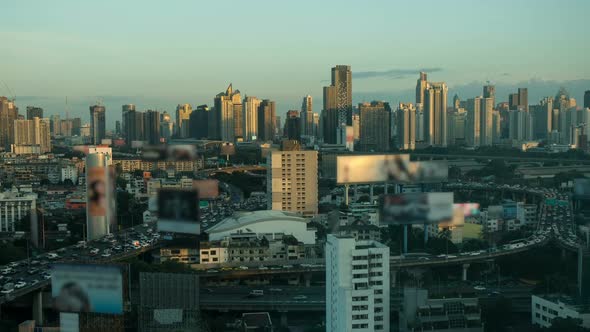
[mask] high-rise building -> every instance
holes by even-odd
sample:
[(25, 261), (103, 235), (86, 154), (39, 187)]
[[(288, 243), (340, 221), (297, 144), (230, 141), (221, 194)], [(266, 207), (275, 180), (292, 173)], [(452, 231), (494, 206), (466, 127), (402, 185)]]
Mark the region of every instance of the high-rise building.
[(210, 116), (210, 111), (208, 105), (200, 105), (191, 113), (190, 120), (190, 137), (198, 139), (205, 139), (208, 137), (208, 133), (209, 127), (208, 123)]
[(523, 109), (513, 110), (509, 111), (509, 139), (516, 141), (527, 141), (532, 139), (532, 119), (531, 114), (527, 111)]
[(123, 137), (126, 137), (127, 134), (126, 129), (126, 113), (130, 111), (135, 111), (136, 109), (135, 105), (133, 104), (124, 104), (126, 105), (122, 105), (122, 131)]
[(87, 154), (85, 163), (86, 175), (86, 188), (87, 196), (86, 209), (87, 221), (86, 230), (87, 234), (86, 239), (89, 241), (100, 238), (109, 233), (111, 198), (112, 195), (108, 189), (109, 188), (108, 155), (101, 152), (95, 152)]
[(493, 143), (493, 116), (494, 98), (488, 98), (484, 97), (480, 99), (481, 104), (480, 109), (480, 122), (481, 120), (480, 129), (480, 146), (491, 146)]
[(126, 142), (128, 146), (132, 146), (134, 141), (143, 141), (145, 138), (144, 121), (144, 117), (142, 112), (138, 112), (134, 109), (129, 109), (125, 112), (124, 127), (126, 128), (125, 133)]
[[(214, 101), (216, 114), (215, 118), (217, 127), (217, 133), (220, 139), (224, 141), (234, 142), (236, 138), (236, 129), (240, 128), (237, 134), (241, 133), (243, 127), (242, 116), (242, 102), (240, 92), (239, 90), (234, 90), (232, 84), (230, 84), (225, 92), (221, 92), (216, 96)], [(240, 117), (236, 119), (236, 114)]]
[(324, 142), (334, 144), (345, 144), (346, 137), (345, 133), (346, 127), (352, 125), (352, 74), (350, 66), (342, 65), (338, 65), (332, 68), (331, 85), (323, 88), (324, 95), (322, 115), (324, 119)]
[(243, 141), (244, 137), (244, 131), (243, 104), (239, 103), (241, 104), (235, 104), (233, 105), (234, 117), (233, 116), (234, 130), (233, 134), (234, 136), (234, 140), (238, 141), (241, 140)]
[(169, 142), (172, 137), (174, 133), (174, 123), (170, 115), (167, 111), (164, 111), (160, 116), (160, 135), (162, 139), (166, 142)]
[(312, 96), (308, 95), (303, 98), (301, 113), (300, 117), (302, 122), (302, 134), (308, 136), (313, 136), (313, 101)]
[(320, 114), (318, 113), (313, 113), (313, 136), (315, 137), (319, 137), (321, 136), (320, 119)]
[(61, 124), (61, 120), (59, 115), (55, 114), (50, 116), (50, 124), (51, 134), (54, 136), (60, 136), (61, 134), (61, 130), (60, 132), (61, 127), (60, 122)]
[(13, 140), (12, 151), (18, 151), (20, 147), (27, 146), (36, 147), (28, 151), (42, 153), (47, 153), (51, 152), (50, 124), (48, 119), (42, 119), (35, 117), (31, 120), (14, 120), (14, 136)]
[(356, 142), (357, 141), (360, 139), (360, 115), (358, 114), (353, 114), (352, 119), (353, 134), (353, 138)]
[(29, 120), (33, 120), (34, 117), (43, 118), (43, 108), (40, 107), (28, 106), (26, 108), (26, 119)]
[(120, 120), (116, 120), (115, 123), (115, 134), (117, 135), (121, 135), (121, 122)]
[(411, 103), (400, 103), (396, 112), (396, 116), (397, 140), (398, 148), (404, 150), (414, 150), (416, 141), (416, 110), (415, 106)]
[(14, 136), (14, 122), (18, 117), (18, 108), (15, 106), (14, 101), (9, 99), (5, 97), (0, 97), (0, 148), (5, 148), (3, 149), (9, 150)]
[(481, 97), (475, 97), (467, 100), (466, 134), (466, 142), (468, 146), (473, 147), (479, 147), (481, 144)]
[(375, 241), (368, 240), (358, 241), (352, 236), (340, 236), (328, 233), (325, 249), (326, 269), (326, 331), (330, 332), (353, 331), (390, 331), (390, 290), (389, 247)]
[(586, 90), (584, 94), (584, 100), (583, 107), (586, 108), (590, 108), (590, 90)]
[(528, 99), (528, 89), (526, 88), (518, 88), (518, 99), (519, 103), (518, 106), (523, 108), (523, 109), (527, 111), (529, 110)]
[[(534, 139), (547, 139), (552, 130), (558, 130), (558, 127), (553, 128), (554, 123), (553, 120), (553, 97), (545, 97), (540, 101), (538, 105), (533, 105), (531, 109), (531, 113), (533, 117), (534, 128)], [(559, 123), (555, 122), (555, 126)]]
[(519, 97), (518, 93), (511, 93), (513, 94), (509, 94), (509, 110), (514, 110), (518, 109), (519, 101)]
[(66, 119), (59, 121), (59, 131), (61, 135), (61, 136), (68, 137), (72, 136), (73, 127), (73, 123), (72, 119)]
[(192, 106), (189, 104), (178, 104), (176, 110), (176, 136), (180, 138), (185, 138), (189, 137), (189, 127), (190, 115), (192, 112)]
[(243, 102), (244, 107), (243, 112), (244, 113), (243, 118), (243, 129), (244, 139), (247, 141), (255, 141), (258, 137), (258, 111), (261, 101), (261, 100), (256, 97), (252, 96), (246, 96)]
[(372, 101), (359, 104), (360, 120), (359, 132), (360, 148), (362, 151), (375, 152), (382, 152), (389, 151), (390, 147), (390, 140), (391, 134), (390, 130), (391, 110), (389, 103), (381, 101)]
[(423, 106), (424, 112), (424, 140), (428, 145), (440, 147), (447, 147), (447, 102), (448, 88), (445, 82), (428, 82), (425, 94), (425, 102)]
[(448, 145), (461, 145), (465, 144), (467, 137), (467, 112), (465, 108), (461, 108), (461, 107), (450, 113), (449, 112), (448, 125)]
[(495, 110), (494, 110), (492, 114), (492, 140), (493, 144), (497, 144), (501, 142), (502, 135), (502, 131), (501, 116), (499, 111)]
[(148, 110), (143, 113), (144, 123), (144, 130), (145, 140), (148, 144), (152, 145), (156, 145), (160, 143), (160, 115), (158, 111)]
[(81, 118), (73, 118), (71, 119), (72, 123), (72, 135), (82, 136), (80, 132), (82, 124), (81, 123)]
[(485, 85), (483, 88), (483, 98), (491, 98), (492, 100), (492, 108), (494, 104), (495, 106), (495, 101), (496, 89), (494, 85)]
[(275, 102), (267, 99), (261, 101), (258, 110), (257, 121), (258, 119), (258, 134), (257, 138), (261, 141), (273, 141), (275, 134), (276, 112), (275, 106), (276, 108)]
[(420, 72), (420, 76), (418, 80), (417, 79), (416, 92), (416, 105), (424, 105), (425, 101), (425, 92), (427, 88), (428, 83), (427, 80), (427, 74), (424, 72)]
[(559, 115), (559, 122), (560, 144), (572, 144), (572, 128), (577, 127), (577, 110), (574, 108), (568, 108), (570, 109), (560, 110)]
[(101, 144), (102, 139), (106, 138), (105, 106), (100, 105), (94, 105), (90, 107), (90, 118), (91, 140), (92, 144), (97, 145)]
[(288, 140), (292, 140), (301, 141), (301, 120), (299, 116), (299, 112), (296, 110), (289, 110), (286, 115), (284, 135)]
[(309, 151), (272, 151), (268, 158), (267, 185), (268, 205), (268, 209), (275, 210), (289, 211), (303, 214), (305, 216), (312, 216), (318, 213), (318, 151), (307, 150)]

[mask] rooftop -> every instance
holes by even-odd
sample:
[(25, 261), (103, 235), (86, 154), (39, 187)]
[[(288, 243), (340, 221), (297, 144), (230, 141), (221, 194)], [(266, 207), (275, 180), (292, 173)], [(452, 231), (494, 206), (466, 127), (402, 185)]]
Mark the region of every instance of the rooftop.
[(236, 212), (231, 216), (223, 220), (217, 224), (211, 227), (206, 230), (207, 233), (213, 233), (229, 231), (242, 227), (253, 224), (268, 221), (274, 221), (278, 220), (307, 223), (307, 220), (297, 214), (283, 211), (263, 210), (259, 211), (248, 212), (244, 211)]

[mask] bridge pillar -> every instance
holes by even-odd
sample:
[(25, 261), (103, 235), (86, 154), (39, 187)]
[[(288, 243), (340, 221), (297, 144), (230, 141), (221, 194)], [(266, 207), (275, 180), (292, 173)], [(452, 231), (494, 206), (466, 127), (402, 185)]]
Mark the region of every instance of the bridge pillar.
[(42, 325), (44, 323), (43, 310), (43, 292), (40, 290), (33, 293), (32, 314), (33, 319), (38, 325)]
[(462, 279), (463, 281), (467, 281), (467, 272), (470, 265), (470, 264), (467, 263), (462, 265)]
[(305, 287), (310, 287), (311, 281), (312, 276), (311, 273), (305, 273), (304, 275)]

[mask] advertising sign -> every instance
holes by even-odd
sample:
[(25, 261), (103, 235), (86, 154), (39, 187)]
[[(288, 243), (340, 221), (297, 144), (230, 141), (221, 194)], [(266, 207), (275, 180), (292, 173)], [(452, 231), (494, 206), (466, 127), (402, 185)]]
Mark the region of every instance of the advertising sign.
[(459, 208), (463, 210), (463, 214), (465, 217), (469, 217), (478, 216), (480, 213), (480, 207), (479, 203), (456, 203), (458, 204), (454, 204), (455, 208)]
[(160, 189), (158, 192), (158, 231), (191, 234), (200, 234), (200, 222), (199, 195), (197, 190), (188, 190)]
[(102, 217), (106, 215), (107, 211), (108, 198), (107, 197), (107, 186), (106, 171), (106, 167), (90, 167), (87, 172), (88, 176), (87, 180), (88, 186), (88, 211), (91, 217)]
[(337, 184), (343, 184), (366, 183), (383, 182), (388, 181), (390, 172), (396, 172), (400, 169), (408, 169), (410, 161), (408, 154), (401, 154), (395, 155), (369, 155), (339, 156), (336, 157), (337, 169)]
[(399, 225), (408, 224), (414, 224), (435, 223), (452, 220), (453, 216), (453, 193), (438, 193), (414, 193), (387, 195), (383, 197), (381, 207), (381, 224), (388, 224)]
[(123, 309), (123, 301), (122, 290), (123, 284), (122, 272), (120, 268), (116, 266), (87, 264), (58, 264), (53, 265), (51, 275), (52, 297), (55, 310), (61, 312), (89, 312), (109, 314), (121, 314)]
[(218, 180), (210, 179), (204, 180), (193, 180), (193, 188), (197, 190), (200, 199), (216, 199), (219, 195), (219, 184)]

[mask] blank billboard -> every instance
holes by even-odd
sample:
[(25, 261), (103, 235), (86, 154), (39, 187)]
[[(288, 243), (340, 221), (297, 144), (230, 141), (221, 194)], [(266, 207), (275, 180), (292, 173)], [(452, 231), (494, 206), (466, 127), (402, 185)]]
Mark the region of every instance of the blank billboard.
[(109, 314), (121, 314), (123, 309), (123, 299), (122, 290), (123, 284), (122, 271), (118, 266), (86, 264), (55, 264), (52, 268), (51, 276), (52, 296), (55, 310), (62, 312), (91, 312)]
[(396, 155), (369, 155), (339, 156), (336, 157), (337, 175), (337, 184), (343, 184), (366, 183), (384, 182), (388, 181), (389, 173), (408, 169), (410, 161), (408, 154), (400, 154)]
[(381, 207), (381, 223), (394, 225), (413, 224), (436, 223), (444, 221), (450, 221), (453, 217), (453, 193), (409, 193), (403, 194), (387, 195), (383, 197)]
[(200, 234), (199, 197), (197, 190), (160, 189), (158, 192), (158, 231), (191, 234)]
[(200, 199), (216, 199), (219, 195), (219, 181), (212, 179), (205, 179), (203, 180), (193, 180), (193, 188), (197, 190)]

